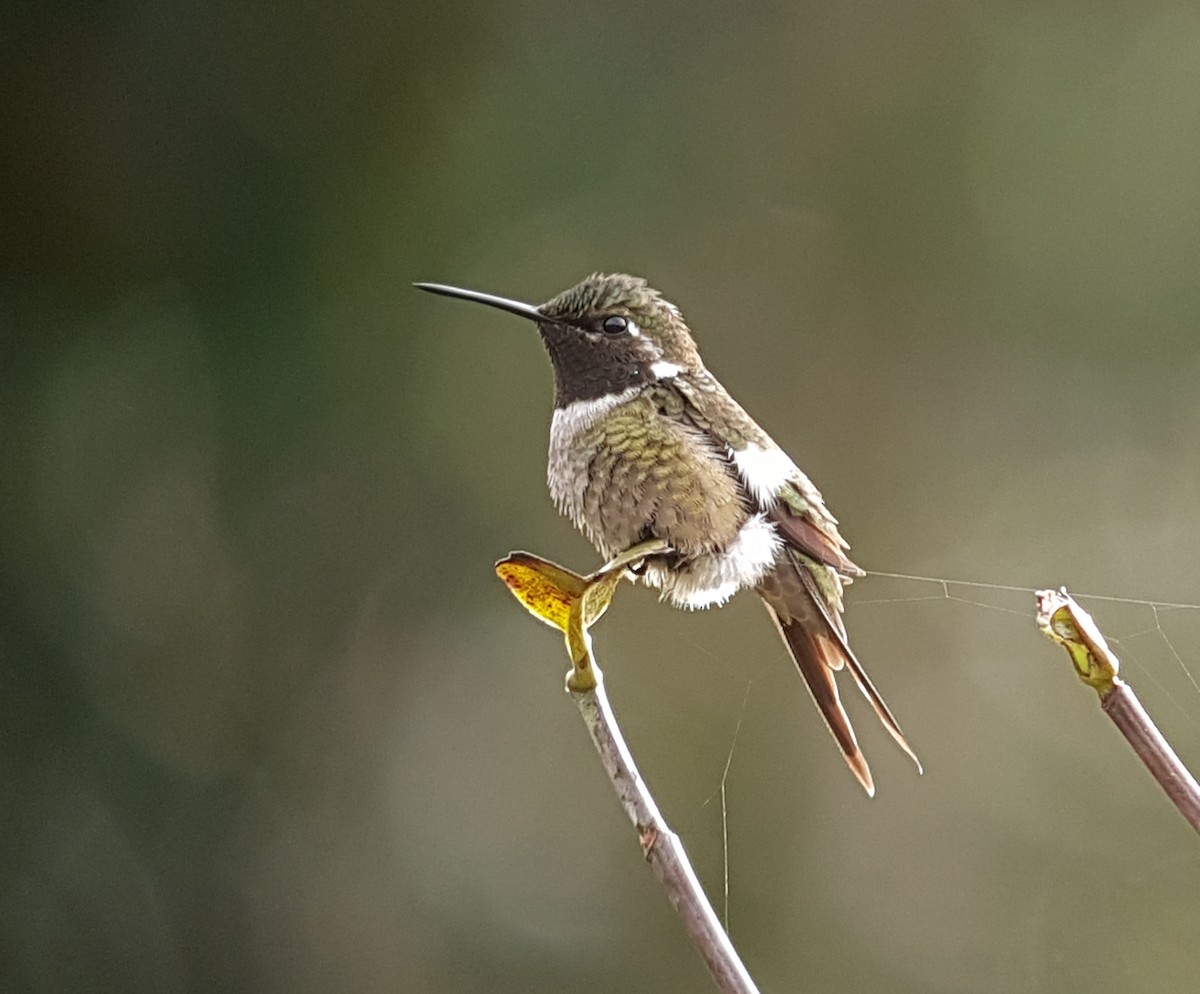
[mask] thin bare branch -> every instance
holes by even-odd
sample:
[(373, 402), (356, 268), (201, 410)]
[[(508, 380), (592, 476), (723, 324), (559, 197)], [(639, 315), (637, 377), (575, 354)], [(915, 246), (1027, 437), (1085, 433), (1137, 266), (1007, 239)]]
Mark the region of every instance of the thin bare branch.
[(1037, 592), (1038, 613), (1037, 622), (1045, 635), (1066, 649), (1080, 679), (1097, 691), (1103, 711), (1110, 717), (1163, 790), (1195, 830), (1200, 831), (1200, 786), (1166, 740), (1144, 708), (1131, 687), (1119, 675), (1119, 660), (1110, 648), (1092, 617), (1077, 604), (1064, 588)]
[(609, 703), (600, 669), (595, 662), (588, 629), (607, 609), (617, 585), (629, 567), (664, 547), (660, 541), (636, 547), (586, 578), (528, 553), (515, 553), (496, 564), (498, 573), (521, 603), (541, 620), (563, 631), (572, 665), (566, 687), (579, 710), (622, 808), (635, 828), (641, 850), (705, 962), (719, 989), (726, 994), (757, 994), (757, 989), (703, 890), (678, 836), (670, 829), (635, 764)]

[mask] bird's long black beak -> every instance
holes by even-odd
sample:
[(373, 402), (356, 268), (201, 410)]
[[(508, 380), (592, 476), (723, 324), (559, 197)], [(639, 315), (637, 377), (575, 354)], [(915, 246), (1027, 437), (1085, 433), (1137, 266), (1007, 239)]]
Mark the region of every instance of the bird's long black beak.
[(559, 323), (555, 319), (544, 316), (534, 305), (482, 292), (435, 283), (417, 282), (414, 286), (425, 291), (440, 295), (478, 302), (537, 322), (550, 323)]

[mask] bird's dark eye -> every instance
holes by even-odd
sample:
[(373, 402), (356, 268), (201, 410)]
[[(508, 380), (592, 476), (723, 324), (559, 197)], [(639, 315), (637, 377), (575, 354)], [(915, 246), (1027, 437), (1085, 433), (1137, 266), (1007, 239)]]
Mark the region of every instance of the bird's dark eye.
[(611, 315), (604, 318), (600, 325), (602, 329), (607, 335), (616, 336), (624, 333), (629, 329), (630, 323), (625, 317), (618, 315)]

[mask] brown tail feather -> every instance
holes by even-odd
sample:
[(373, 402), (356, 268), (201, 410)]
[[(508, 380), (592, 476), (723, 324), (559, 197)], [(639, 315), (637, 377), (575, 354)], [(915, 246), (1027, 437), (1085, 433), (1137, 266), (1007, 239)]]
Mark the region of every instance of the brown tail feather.
[(789, 557), (782, 561), (778, 569), (760, 585), (759, 590), (818, 708), (851, 769), (871, 796), (874, 792), (872, 777), (838, 693), (834, 675), (837, 670), (848, 668), (860, 690), (868, 700), (881, 722), (904, 752), (912, 758), (920, 771), (921, 765), (895, 718), (848, 645), (840, 616), (829, 607), (809, 568)]
[(831, 658), (829, 641), (820, 639), (809, 632), (804, 623), (797, 621), (784, 622), (771, 604), (766, 604), (803, 678), (812, 698), (850, 768), (870, 796), (874, 795), (875, 790), (869, 766), (857, 742), (851, 722), (841, 703), (834, 674), (835, 668), (840, 668), (841, 660)]
[[(821, 595), (811, 572), (801, 565), (796, 565), (806, 591), (837, 642), (838, 654), (852, 674), (859, 689), (870, 703), (878, 718), (894, 740), (916, 765), (919, 773), (923, 773), (922, 764), (909, 744), (895, 717), (850, 647), (840, 615), (832, 613)], [(841, 662), (834, 668), (841, 669)]]

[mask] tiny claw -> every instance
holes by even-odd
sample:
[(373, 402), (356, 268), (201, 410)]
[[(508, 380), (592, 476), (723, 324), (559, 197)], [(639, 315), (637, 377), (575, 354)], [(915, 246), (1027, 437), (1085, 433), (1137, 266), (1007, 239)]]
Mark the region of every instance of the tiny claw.
[(658, 830), (653, 826), (639, 826), (639, 841), (645, 858), (649, 860), (650, 854), (658, 839)]

